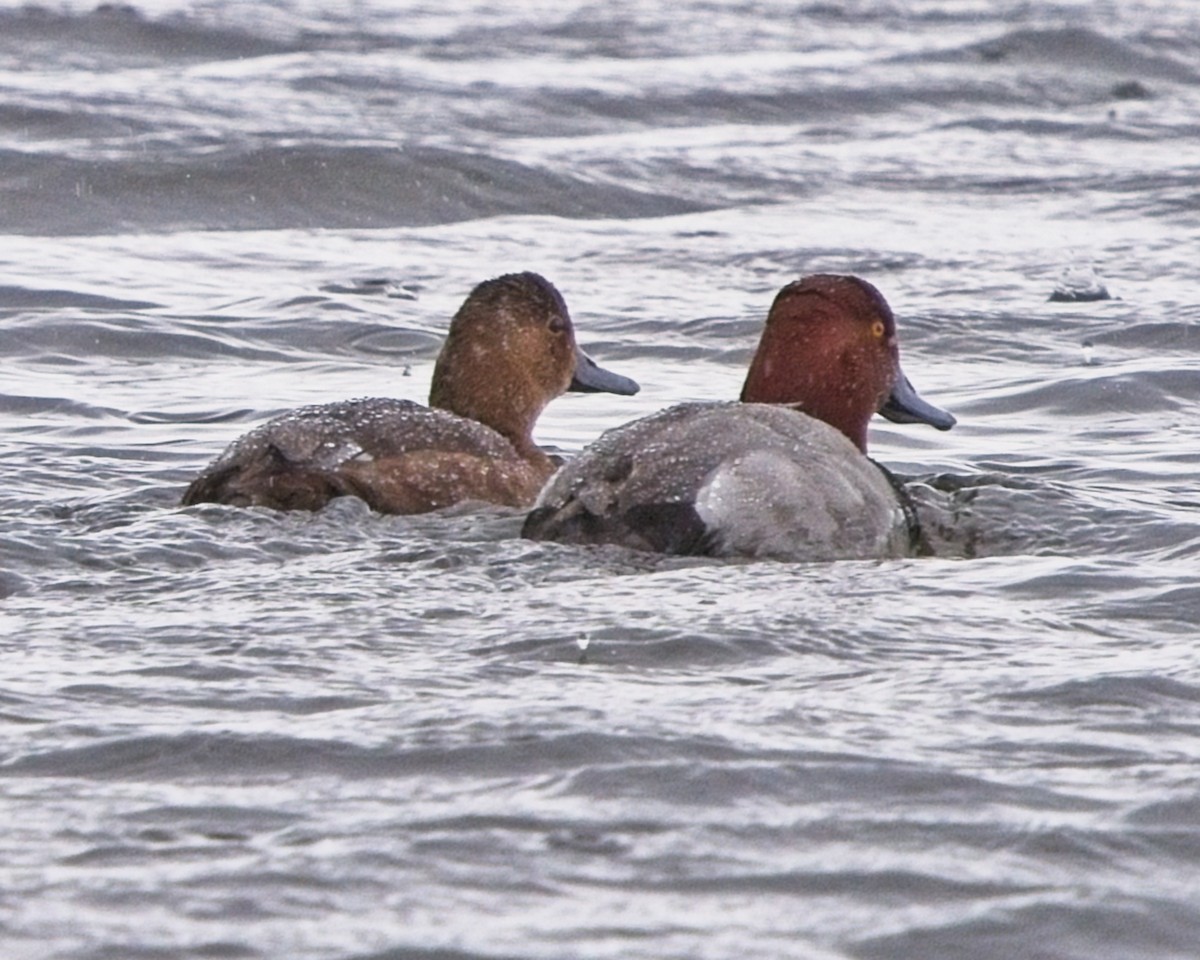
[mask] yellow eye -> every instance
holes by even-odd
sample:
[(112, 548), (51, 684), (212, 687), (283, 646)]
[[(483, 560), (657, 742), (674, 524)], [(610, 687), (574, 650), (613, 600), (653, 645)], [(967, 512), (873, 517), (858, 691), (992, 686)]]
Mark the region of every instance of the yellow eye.
[(883, 337), (885, 332), (885, 326), (883, 322), (877, 319), (872, 325), (871, 330), (873, 336), (878, 339)]

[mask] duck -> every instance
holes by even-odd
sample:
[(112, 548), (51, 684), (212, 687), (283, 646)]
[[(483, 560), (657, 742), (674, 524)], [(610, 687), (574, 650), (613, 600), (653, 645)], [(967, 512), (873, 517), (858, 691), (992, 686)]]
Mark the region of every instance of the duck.
[(850, 275), (816, 274), (787, 284), (774, 297), (738, 401), (685, 402), (607, 431), (550, 478), (524, 522), (521, 535), (528, 539), (575, 544), (611, 544), (655, 553), (795, 561), (895, 558), (927, 552), (915, 511), (898, 479), (866, 455), (868, 423), (876, 412), (898, 423), (924, 423), (943, 431), (955, 426), (955, 417), (921, 398), (901, 368), (895, 318), (883, 295), (868, 281)]
[(184, 507), (207, 502), (243, 507), (317, 511), (336, 498), (353, 495), (381, 514), (421, 514), (470, 500), (527, 509), (560, 462), (537, 446), (531, 433), (545, 405), (568, 390), (634, 395), (640, 387), (635, 381), (601, 367), (578, 346), (567, 305), (555, 286), (538, 273), (524, 272), (498, 276), (475, 285), (455, 315), (433, 370), (428, 407), (410, 400), (371, 397), (301, 407), (272, 418), (235, 441), (188, 485), (180, 501)]

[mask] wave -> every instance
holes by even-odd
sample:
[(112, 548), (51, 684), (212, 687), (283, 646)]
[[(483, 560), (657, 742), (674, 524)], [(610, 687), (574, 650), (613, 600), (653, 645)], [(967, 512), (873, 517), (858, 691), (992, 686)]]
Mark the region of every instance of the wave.
[[(217, 733), (145, 734), (29, 753), (0, 764), (0, 777), (64, 777), (142, 782), (193, 778), (216, 779), (318, 771), (354, 779), (385, 779), (431, 775), (537, 775), (548, 763), (573, 768), (621, 761), (631, 751), (661, 759), (672, 754), (670, 742), (577, 730), (532, 738), (501, 739), (493, 743), (440, 744), (402, 748), (362, 746), (342, 741), (296, 737)], [(265, 708), (299, 715), (361, 708), (373, 702), (361, 697), (324, 697), (315, 701), (287, 697), (258, 704)], [(88, 697), (121, 696), (120, 689), (93, 685), (67, 689)], [(708, 753), (719, 758), (732, 752), (718, 746), (707, 746)]]
[(30, 57), (59, 47), (71, 51), (74, 56), (154, 62), (235, 59), (283, 53), (297, 49), (297, 44), (226, 27), (210, 25), (179, 15), (150, 20), (130, 5), (104, 2), (88, 13), (58, 11), (35, 5), (0, 11), (0, 49), (18, 57)]
[(29, 235), (100, 234), (135, 230), (214, 229), (367, 228), (434, 225), (511, 214), (547, 215), (578, 219), (659, 217), (708, 209), (698, 202), (558, 173), (483, 154), (432, 147), (386, 147), (309, 145), (225, 150), (175, 159), (82, 159), (0, 151), (0, 159), (13, 183), (24, 185), (12, 190), (0, 215), (0, 231)]
[(32, 308), (41, 310), (52, 309), (76, 309), (106, 312), (151, 309), (160, 305), (147, 301), (125, 300), (106, 296), (59, 289), (38, 289), (16, 286), (0, 285), (0, 317), (7, 311)]
[(1026, 65), (1049, 65), (1064, 71), (1084, 73), (1094, 78), (1148, 78), (1189, 83), (1200, 82), (1200, 72), (1173, 57), (1142, 52), (1132, 44), (1120, 41), (1083, 27), (1065, 27), (1045, 29), (1017, 29), (988, 40), (974, 43), (935, 54), (911, 54), (896, 58), (896, 62), (963, 62), (1001, 66)]
[(1082, 960), (1099, 956), (1158, 958), (1180, 958), (1194, 955), (1196, 931), (1200, 917), (1194, 906), (1171, 901), (1166, 893), (1160, 898), (1109, 898), (1102, 904), (1064, 901), (1021, 905), (1018, 901), (1002, 902), (991, 909), (970, 914), (954, 922), (880, 935), (871, 935), (854, 944), (853, 955), (860, 960), (885, 960), (897, 957), (968, 957), (985, 960), (1013, 957), (1052, 957), (1058, 960)]

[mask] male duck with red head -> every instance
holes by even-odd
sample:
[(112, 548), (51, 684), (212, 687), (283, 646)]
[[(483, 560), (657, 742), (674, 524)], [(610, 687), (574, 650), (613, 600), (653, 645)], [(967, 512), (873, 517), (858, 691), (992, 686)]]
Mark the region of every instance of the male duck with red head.
[(535, 273), (505, 275), (477, 285), (456, 314), (434, 370), (428, 407), (406, 400), (372, 398), (309, 406), (275, 417), (235, 442), (186, 489), (183, 505), (206, 502), (314, 511), (338, 496), (355, 495), (379, 512), (398, 514), (422, 513), (471, 499), (511, 506), (529, 506), (557, 464), (535, 444), (531, 432), (546, 403), (568, 390), (633, 394), (639, 389), (636, 382), (598, 367), (577, 345), (566, 304), (555, 286)]
[(785, 286), (772, 305), (739, 402), (687, 403), (609, 431), (551, 478), (523, 526), (526, 538), (577, 543), (606, 543), (665, 553), (809, 560), (891, 557), (910, 555), (920, 542), (914, 513), (897, 481), (867, 457), (867, 423), (875, 412), (897, 422), (926, 423), (944, 431), (955, 425), (954, 417), (921, 399), (901, 370), (894, 317), (882, 295), (868, 282), (851, 276), (814, 275)]

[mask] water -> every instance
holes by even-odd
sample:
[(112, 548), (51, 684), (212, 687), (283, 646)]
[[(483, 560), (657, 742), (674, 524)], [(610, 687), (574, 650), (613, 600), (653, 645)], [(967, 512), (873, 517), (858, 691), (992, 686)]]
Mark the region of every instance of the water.
[[(0, 687), (0, 941), (4, 958), (722, 958), (1194, 958), (1200, 955), (1200, 665), (1198, 661), (1200, 342), (1195, 256), (1200, 233), (1200, 12), (1183, 0), (1101, 3), (946, 2), (506, 4), (212, 3), (0, 7), (0, 470), (0, 633), (5, 667)], [(899, 316), (906, 371), (924, 395), (960, 419), (953, 433), (876, 423), (871, 452), (911, 479), (939, 552), (929, 560), (803, 565), (666, 559), (519, 541), (517, 511), (462, 509), (427, 517), (381, 518), (346, 500), (315, 516), (176, 505), (185, 483), (235, 436), (287, 407), (369, 394), (423, 399), (447, 319), (478, 279), (528, 268), (557, 283), (593, 356), (644, 384), (638, 397), (563, 397), (541, 418), (539, 440), (570, 454), (605, 428), (682, 400), (734, 398), (774, 291), (808, 271), (856, 272), (880, 287)], [(1096, 276), (1112, 300), (1051, 303), (1058, 285)]]

